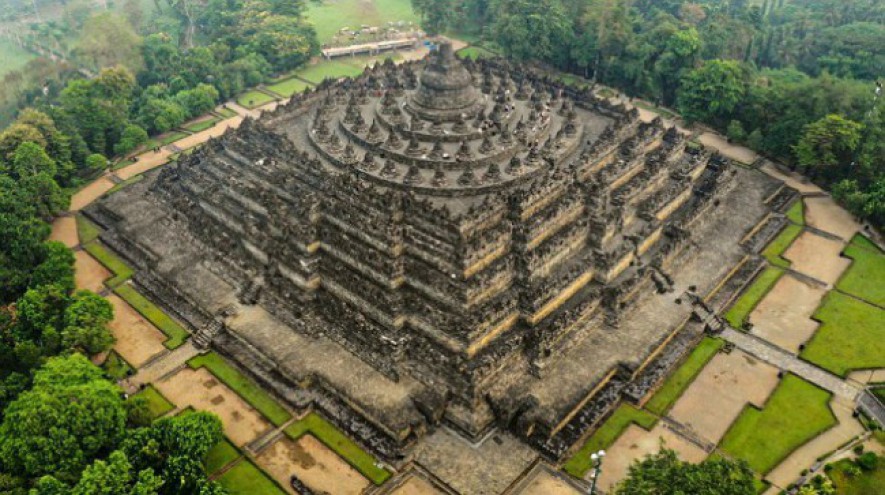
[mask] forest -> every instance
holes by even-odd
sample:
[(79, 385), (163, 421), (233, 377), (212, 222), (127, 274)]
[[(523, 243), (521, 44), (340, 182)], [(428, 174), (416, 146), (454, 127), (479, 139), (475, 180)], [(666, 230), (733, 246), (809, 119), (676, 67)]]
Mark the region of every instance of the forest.
[[(111, 160), (144, 145), (152, 135), (171, 130), (246, 89), (307, 63), (320, 50), (315, 30), (305, 18), (306, 2), (293, 0), (31, 0), (0, 0), (0, 33), (4, 42), (40, 55), (0, 70), (0, 230), (0, 494), (218, 494), (224, 490), (208, 480), (200, 461), (221, 436), (221, 424), (212, 414), (196, 413), (150, 422), (143, 402), (122, 396), (105, 372), (85, 358), (108, 350), (114, 342), (108, 324), (114, 316), (110, 304), (97, 294), (74, 289), (74, 254), (61, 243), (48, 242), (51, 220), (68, 207), (71, 192), (106, 170)], [(467, 38), (512, 58), (576, 74), (680, 113), (685, 119), (721, 130), (730, 138), (802, 172), (832, 191), (851, 211), (880, 228), (885, 224), (885, 116), (877, 90), (885, 71), (885, 2), (872, 0), (412, 0), (427, 32)]]

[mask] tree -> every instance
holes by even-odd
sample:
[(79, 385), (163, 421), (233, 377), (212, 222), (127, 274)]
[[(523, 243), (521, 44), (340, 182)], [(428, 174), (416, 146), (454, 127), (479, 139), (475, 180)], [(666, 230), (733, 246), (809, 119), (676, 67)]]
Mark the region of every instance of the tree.
[(564, 48), (571, 45), (573, 34), (570, 20), (567, 16), (560, 0), (501, 0), (498, 5), (497, 17), (492, 27), (495, 40), (508, 56), (518, 60), (536, 60), (553, 61), (568, 57), (568, 51)]
[(747, 136), (742, 124), (739, 120), (731, 120), (728, 125), (727, 130), (727, 136), (730, 141), (735, 142), (743, 142)]
[(804, 132), (794, 149), (799, 164), (808, 175), (829, 181), (846, 176), (845, 172), (851, 165), (853, 152), (857, 149), (861, 138), (862, 124), (852, 121), (841, 116), (831, 114), (805, 127)]
[(615, 491), (616, 495), (671, 495), (694, 494), (717, 495), (752, 495), (756, 493), (753, 472), (744, 461), (737, 462), (726, 459), (706, 460), (697, 465), (679, 460), (675, 451), (664, 448), (658, 453), (636, 461), (630, 466), (627, 477), (617, 487)]
[(59, 101), (79, 133), (92, 151), (110, 156), (113, 152), (113, 147), (119, 139), (122, 132), (128, 123), (128, 116), (135, 84), (134, 76), (125, 67), (120, 66), (102, 70), (97, 78), (89, 80), (74, 80), (60, 94)]
[(61, 243), (56, 241), (49, 241), (44, 244), (45, 259), (34, 268), (29, 284), (30, 287), (39, 287), (49, 285), (53, 285), (60, 288), (66, 293), (72, 292), (75, 286), (74, 281), (74, 263), (75, 261), (73, 253), (68, 247)]
[(219, 98), (219, 93), (213, 86), (206, 84), (198, 84), (195, 88), (178, 92), (174, 98), (177, 103), (187, 110), (189, 117), (194, 117), (212, 110), (215, 106)]
[(91, 176), (108, 168), (108, 159), (103, 155), (99, 153), (95, 153), (88, 156), (85, 161), (85, 166), (83, 170), (84, 174)]
[(63, 345), (67, 348), (81, 350), (90, 355), (96, 354), (110, 349), (115, 340), (107, 325), (113, 318), (113, 307), (106, 299), (90, 291), (82, 290), (74, 294), (71, 304), (65, 309), (63, 322), (64, 327), (61, 333)]
[(13, 177), (19, 179), (34, 176), (38, 174), (45, 174), (51, 177), (55, 177), (57, 170), (56, 164), (46, 153), (44, 147), (33, 142), (22, 142), (16, 149), (12, 156), (12, 165), (11, 170)]
[(76, 480), (83, 469), (97, 454), (115, 446), (122, 437), (125, 426), (125, 411), (119, 388), (104, 379), (101, 370), (93, 365), (81, 354), (50, 358), (35, 374), (33, 388), (23, 393), (7, 407), (0, 429), (0, 456), (6, 469), (32, 478), (50, 474), (62, 480)]
[(134, 72), (140, 69), (142, 65), (142, 60), (140, 50), (141, 39), (136, 33), (132, 26), (125, 18), (110, 12), (102, 12), (91, 17), (85, 22), (78, 45), (77, 51), (97, 69), (121, 65)]
[(748, 80), (748, 71), (740, 62), (732, 60), (712, 60), (707, 62), (701, 67), (688, 72), (682, 79), (682, 84), (677, 97), (678, 107), (683, 116), (690, 121), (707, 121), (720, 122), (731, 115), (746, 93)]
[(127, 154), (148, 141), (149, 137), (146, 131), (141, 127), (135, 124), (131, 124), (126, 126), (121, 135), (120, 141), (115, 145), (114, 150), (117, 155), (125, 155)]
[(455, 6), (451, 0), (412, 0), (412, 6), (415, 11), (421, 18), (421, 25), (424, 30), (428, 34), (433, 36), (441, 34), (448, 28), (454, 16)]

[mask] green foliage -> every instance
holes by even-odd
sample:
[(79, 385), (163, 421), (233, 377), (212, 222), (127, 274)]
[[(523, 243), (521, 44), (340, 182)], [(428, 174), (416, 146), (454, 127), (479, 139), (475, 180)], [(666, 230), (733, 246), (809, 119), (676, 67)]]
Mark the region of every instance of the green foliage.
[(125, 127), (121, 135), (120, 141), (114, 146), (115, 153), (119, 155), (125, 155), (134, 150), (141, 145), (147, 142), (149, 137), (146, 131), (141, 127), (134, 124), (130, 124)]
[(743, 127), (740, 121), (736, 120), (731, 120), (728, 125), (726, 134), (729, 140), (735, 142), (742, 142), (747, 138), (746, 132)]
[(862, 454), (857, 458), (855, 462), (862, 470), (867, 471), (874, 471), (877, 467), (879, 463), (880, 459), (875, 452), (867, 452)]
[(652, 429), (658, 418), (644, 410), (635, 407), (629, 404), (621, 404), (596, 430), (585, 442), (575, 455), (566, 461), (562, 468), (569, 474), (577, 478), (583, 478), (592, 467), (591, 455), (596, 452), (610, 447), (631, 424), (636, 424), (647, 430)]
[(846, 174), (838, 169), (844, 169), (852, 160), (852, 155), (859, 145), (861, 137), (862, 125), (837, 115), (831, 114), (805, 127), (803, 135), (794, 148), (800, 166), (804, 168), (805, 173), (814, 178), (820, 178), (829, 181)]
[(98, 152), (90, 155), (86, 158), (84, 170), (85, 173), (91, 176), (99, 173), (108, 168), (108, 161), (106, 157)]
[(428, 34), (433, 36), (441, 34), (447, 30), (454, 17), (455, 5), (451, 0), (412, 0), (412, 5), (414, 9), (421, 17), (421, 26)]
[(830, 465), (827, 474), (833, 481), (836, 487), (836, 495), (873, 495), (881, 492), (881, 487), (885, 485), (885, 467), (882, 462), (879, 462), (877, 468), (872, 471), (864, 471), (859, 468), (856, 463), (849, 459), (844, 459)]
[(113, 320), (113, 308), (107, 300), (89, 291), (83, 290), (75, 293), (70, 303), (65, 310), (63, 322), (64, 326), (61, 332), (62, 343), (65, 348), (81, 350), (87, 354), (91, 355), (106, 351), (112, 346), (115, 340), (107, 324)]
[(131, 397), (132, 399), (143, 400), (146, 402), (148, 412), (151, 419), (156, 419), (166, 414), (175, 409), (175, 406), (153, 386), (149, 385)]
[(678, 107), (682, 115), (690, 121), (704, 121), (721, 122), (731, 114), (743, 98), (747, 91), (748, 77), (748, 70), (740, 62), (732, 60), (712, 60), (707, 62), (701, 67), (689, 72), (683, 77), (678, 95)]
[(263, 472), (257, 466), (247, 459), (243, 459), (232, 468), (227, 471), (218, 478), (218, 482), (232, 495), (284, 495), (286, 492), (281, 488), (269, 477)]
[(560, 48), (569, 44), (572, 36), (571, 22), (559, 0), (502, 0), (497, 3), (497, 16), (491, 28), (497, 44), (502, 47), (506, 55), (518, 60), (555, 60), (564, 58)]
[(92, 151), (108, 155), (112, 154), (114, 146), (128, 123), (128, 115), (135, 85), (134, 76), (124, 67), (117, 67), (102, 70), (97, 78), (88, 80), (74, 80), (60, 94), (59, 101), (83, 138)]
[(725, 315), (726, 319), (731, 326), (738, 329), (744, 328), (745, 324), (748, 320), (749, 316), (758, 304), (773, 287), (783, 274), (781, 269), (772, 266), (765, 269), (732, 305)]
[(626, 478), (618, 484), (614, 492), (618, 495), (679, 495), (687, 493), (693, 493), (709, 495), (755, 495), (754, 474), (745, 462), (737, 462), (721, 458), (706, 460), (698, 464), (681, 461), (675, 451), (665, 448), (658, 453), (634, 462), (630, 467)]
[(206, 471), (212, 475), (241, 456), (240, 450), (226, 438), (223, 439), (210, 449), (205, 458), (204, 463), (206, 467)]
[(74, 278), (74, 254), (63, 244), (56, 241), (49, 241), (43, 244), (45, 256), (42, 262), (34, 268), (29, 281), (29, 286), (36, 287), (51, 285), (61, 288), (64, 292), (69, 293), (74, 290), (75, 285)]
[(763, 256), (773, 265), (783, 268), (787, 268), (792, 264), (782, 256), (792, 243), (802, 234), (803, 230), (802, 226), (790, 223), (780, 233), (780, 234), (771, 241), (762, 252)]

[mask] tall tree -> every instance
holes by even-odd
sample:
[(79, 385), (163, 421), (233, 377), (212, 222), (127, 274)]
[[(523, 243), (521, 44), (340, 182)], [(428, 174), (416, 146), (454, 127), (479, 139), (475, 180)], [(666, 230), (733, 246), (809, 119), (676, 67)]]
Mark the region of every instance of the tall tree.
[(756, 493), (754, 482), (754, 474), (744, 461), (737, 462), (726, 459), (706, 460), (699, 464), (688, 463), (680, 460), (674, 450), (663, 449), (658, 453), (634, 462), (629, 469), (627, 477), (615, 489), (616, 495), (672, 495), (693, 494), (716, 495), (752, 495)]

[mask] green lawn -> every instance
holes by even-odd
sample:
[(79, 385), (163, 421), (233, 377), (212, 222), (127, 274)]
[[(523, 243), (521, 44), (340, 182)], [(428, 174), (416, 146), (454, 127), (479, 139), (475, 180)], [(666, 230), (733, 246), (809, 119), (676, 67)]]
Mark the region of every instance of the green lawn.
[(175, 409), (175, 406), (167, 399), (155, 388), (151, 384), (132, 396), (143, 398), (147, 401), (150, 417), (154, 419), (158, 418), (166, 414)]
[(0, 58), (3, 62), (0, 66), (0, 79), (10, 72), (23, 68), (28, 62), (38, 57), (35, 55), (9, 40), (4, 38), (0, 40)]
[(753, 470), (762, 475), (766, 474), (797, 448), (837, 423), (836, 419), (828, 405), (832, 394), (792, 374), (788, 374), (784, 377), (761, 410), (748, 405), (730, 427), (720, 442), (719, 449), (735, 458), (745, 459)]
[(203, 131), (212, 127), (223, 119), (216, 117), (212, 117), (189, 124), (182, 127), (189, 131), (194, 133)]
[(248, 459), (243, 459), (235, 466), (220, 476), (217, 480), (231, 495), (284, 495), (287, 493), (280, 487), (267, 475)]
[(204, 463), (207, 472), (211, 475), (240, 457), (241, 454), (238, 448), (234, 445), (225, 437), (212, 448), (207, 454)]
[(352, 77), (360, 75), (364, 70), (365, 66), (371, 59), (362, 57), (350, 58), (342, 58), (318, 62), (314, 64), (306, 66), (296, 73), (299, 77), (315, 84), (321, 83), (324, 79), (329, 78), (337, 79), (343, 77)]
[(832, 464), (829, 472), (827, 473), (834, 485), (837, 495), (881, 495), (885, 486), (885, 459), (880, 458), (876, 469), (872, 471), (861, 471), (861, 474), (856, 476), (850, 476), (846, 473), (846, 469), (854, 462), (849, 459), (844, 459)]
[(328, 43), (341, 28), (348, 27), (356, 30), (363, 24), (372, 26), (383, 27), (388, 22), (395, 22), (402, 21), (418, 23), (418, 16), (412, 11), (411, 0), (335, 0), (337, 1), (308, 2), (306, 16), (309, 21), (314, 24), (320, 43)]
[(566, 73), (561, 73), (556, 76), (557, 80), (558, 79), (567, 85), (579, 88), (585, 88), (589, 86), (589, 81), (577, 75)]
[(124, 188), (139, 182), (143, 180), (144, 176), (141, 174), (132, 177), (122, 182), (115, 185), (104, 194), (107, 196), (111, 195), (123, 189)]
[(666, 380), (644, 407), (648, 411), (660, 416), (665, 414), (693, 381), (701, 371), (723, 346), (725, 342), (718, 338), (705, 337), (678, 368)]
[(223, 116), (225, 119), (234, 117), (238, 115), (234, 110), (227, 108), (221, 108), (217, 113)]
[(100, 227), (99, 227), (89, 220), (82, 214), (79, 214), (75, 216), (77, 228), (78, 236), (80, 244), (86, 244), (98, 238), (102, 231)]
[(346, 436), (336, 427), (317, 414), (312, 412), (300, 420), (287, 427), (285, 431), (286, 435), (294, 441), (306, 434), (312, 435), (323, 443), (345, 460), (357, 470), (376, 485), (382, 485), (392, 474), (385, 469), (377, 466), (375, 458)]
[(105, 281), (105, 285), (111, 288), (115, 287), (127, 280), (134, 274), (133, 270), (114, 254), (98, 241), (93, 241), (83, 246), (86, 251), (115, 275), (113, 277)]
[(791, 264), (789, 261), (782, 257), (782, 255), (802, 232), (802, 226), (790, 223), (786, 226), (777, 237), (766, 246), (762, 253), (765, 258), (772, 264), (784, 268), (788, 268)]
[(111, 170), (116, 171), (129, 166), (137, 162), (137, 160), (133, 158), (128, 159), (121, 159), (115, 162), (111, 166)]
[(116, 381), (121, 380), (129, 376), (134, 370), (131, 365), (124, 360), (117, 352), (112, 350), (108, 354), (102, 367), (107, 375), (112, 379)]
[(651, 429), (657, 421), (656, 417), (648, 412), (625, 403), (620, 405), (610, 417), (587, 439), (578, 452), (563, 465), (564, 471), (577, 478), (583, 478), (592, 467), (591, 455), (599, 450), (609, 448), (628, 427), (634, 423), (647, 430)]
[(162, 147), (188, 136), (185, 133), (177, 131), (173, 131), (154, 137), (145, 144), (145, 149), (149, 150), (158, 147)]
[(290, 414), (270, 395), (228, 363), (218, 354), (212, 352), (192, 358), (187, 364), (194, 369), (204, 367), (230, 388), (248, 403), (257, 410), (276, 426), (280, 426), (291, 418)]
[(294, 77), (280, 81), (281, 82), (268, 86), (267, 89), (281, 95), (288, 97), (301, 92), (310, 85), (304, 81)]
[(490, 51), (478, 46), (469, 46), (457, 51), (458, 56), (465, 59), (469, 58), (474, 60), (484, 58), (493, 58), (497, 56), (496, 54)]
[(178, 323), (150, 301), (139, 293), (132, 285), (125, 284), (114, 288), (114, 292), (129, 304), (140, 314), (160, 330), (167, 338), (164, 342), (164, 346), (169, 349), (175, 349), (183, 345), (189, 336), (189, 333)]
[(885, 307), (885, 254), (877, 246), (864, 236), (857, 234), (844, 251), (845, 255), (853, 260), (852, 264), (837, 283), (837, 289), (863, 299), (878, 306)]
[(268, 103), (275, 100), (275, 98), (263, 92), (252, 90), (240, 95), (237, 99), (238, 104), (247, 108), (254, 108)]
[(825, 296), (822, 304), (815, 313), (814, 318), (820, 320), (822, 324), (800, 355), (801, 358), (816, 364), (842, 377), (854, 370), (885, 367), (885, 310), (876, 307), (837, 291), (832, 291)]
[(670, 119), (677, 116), (673, 112), (656, 106), (652, 104), (639, 100), (635, 100), (631, 103), (637, 107), (646, 110), (659, 114), (663, 118)]
[(800, 198), (790, 207), (786, 213), (786, 217), (795, 224), (800, 225), (805, 225), (804, 212), (804, 201)]
[(738, 329), (742, 328), (752, 312), (759, 303), (771, 289), (783, 274), (781, 269), (774, 267), (768, 267), (759, 274), (751, 285), (742, 294), (725, 314), (725, 318), (731, 326)]

